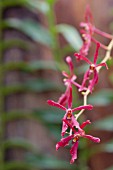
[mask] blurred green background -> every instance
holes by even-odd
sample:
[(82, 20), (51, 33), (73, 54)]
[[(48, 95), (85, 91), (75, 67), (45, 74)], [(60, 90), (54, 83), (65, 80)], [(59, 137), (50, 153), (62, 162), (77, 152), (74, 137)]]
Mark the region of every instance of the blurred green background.
[[(80, 119), (81, 122), (87, 119), (92, 120), (92, 125), (86, 129), (88, 133), (101, 138), (101, 144), (93, 144), (86, 140), (81, 140), (80, 142), (78, 154), (78, 160), (72, 165), (69, 164), (70, 156), (69, 151), (69, 147), (61, 149), (56, 153), (55, 148), (56, 142), (60, 141), (61, 121), (64, 113), (58, 109), (52, 108), (47, 105), (46, 100), (51, 99), (57, 101), (61, 93), (63, 93), (65, 89), (63, 85), (61, 71), (63, 70), (68, 71), (68, 68), (65, 62), (65, 57), (69, 55), (73, 56), (74, 51), (79, 51), (83, 43), (79, 33), (79, 22), (84, 21), (84, 13), (87, 2), (90, 3), (94, 17), (94, 20), (97, 25), (103, 31), (112, 31), (112, 15), (113, 17), (112, 7), (113, 3), (110, 4), (110, 0), (105, 3), (100, 4), (88, 1), (83, 1), (77, 2), (72, 0), (68, 1), (64, 0), (19, 0), (15, 1), (11, 0), (0, 0), (0, 170), (63, 170), (67, 169), (86, 170), (113, 170), (113, 112), (112, 114), (113, 106), (112, 107), (113, 99), (113, 74), (112, 72), (113, 60), (108, 61), (109, 71), (102, 70), (99, 76), (100, 80), (93, 93), (88, 100), (89, 103), (94, 105), (93, 111), (87, 111)], [(82, 79), (83, 74), (87, 66), (83, 64), (81, 65), (73, 60), (75, 67), (75, 73), (77, 74), (79, 83)], [(76, 89), (74, 89), (74, 99), (73, 106), (77, 106), (82, 103), (82, 96), (79, 95)], [(108, 44), (108, 40), (98, 37), (103, 43)], [(94, 53), (93, 47), (91, 48), (90, 57), (92, 57)], [(101, 51), (100, 55), (101, 59), (106, 53)], [(109, 11), (110, 12), (103, 16), (103, 10)], [(95, 9), (101, 9), (99, 11)]]

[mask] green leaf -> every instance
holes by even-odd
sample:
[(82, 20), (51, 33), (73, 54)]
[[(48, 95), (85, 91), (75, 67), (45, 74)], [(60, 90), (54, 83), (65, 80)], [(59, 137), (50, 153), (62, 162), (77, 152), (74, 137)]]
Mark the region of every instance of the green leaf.
[(38, 10), (41, 12), (45, 14), (49, 11), (49, 6), (47, 2), (46, 1), (38, 0), (33, 0), (31, 1), (27, 0), (26, 6), (30, 9), (31, 9), (35, 10), (33, 9)]
[(102, 119), (96, 122), (95, 123), (94, 127), (97, 129), (101, 130), (112, 131), (113, 131), (113, 116), (109, 116), (109, 117)]
[(57, 0), (46, 0), (46, 2), (50, 5), (54, 5), (55, 4)]
[(14, 28), (20, 31), (21, 31), (31, 38), (33, 40), (44, 45), (51, 47), (53, 43), (49, 31), (40, 24), (33, 20), (28, 19), (30, 20), (25, 19), (21, 20), (17, 19), (9, 19), (5, 20), (5, 25), (7, 25), (9, 27)]
[(9, 139), (5, 140), (3, 144), (5, 149), (14, 148), (21, 148), (26, 150), (35, 152), (36, 150), (31, 143), (29, 143), (26, 139), (18, 138), (11, 138), (13, 139)]
[(80, 47), (81, 49), (82, 44), (82, 40), (77, 30), (72, 26), (65, 24), (60, 24), (56, 26), (57, 31), (62, 34), (67, 41), (71, 46), (71, 48), (72, 46), (74, 50), (79, 51)]
[(99, 91), (90, 96), (89, 97), (89, 103), (90, 103), (97, 106), (106, 106), (110, 104), (113, 100), (113, 90), (111, 89), (102, 89), (104, 90), (99, 90)]
[(19, 5), (23, 5), (27, 7), (31, 10), (35, 10), (33, 9), (38, 10), (41, 12), (45, 14), (48, 12), (49, 8), (49, 7), (48, 3), (40, 0), (31, 0), (33, 1), (26, 0), (22, 0), (16, 1), (10, 0), (6, 1), (8, 0), (2, 0), (4, 1), (0, 1), (0, 6), (5, 7), (10, 7)]

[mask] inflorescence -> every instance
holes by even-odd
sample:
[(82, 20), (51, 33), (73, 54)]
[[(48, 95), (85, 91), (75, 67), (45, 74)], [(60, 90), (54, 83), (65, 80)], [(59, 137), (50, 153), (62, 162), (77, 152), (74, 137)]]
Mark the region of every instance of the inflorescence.
[[(68, 75), (64, 70), (62, 73), (65, 78), (63, 80), (66, 87), (66, 88), (65, 92), (61, 95), (58, 101), (59, 102), (52, 101), (54, 100), (49, 100), (47, 101), (49, 105), (54, 106), (61, 109), (65, 111), (65, 113), (62, 120), (62, 129), (61, 134), (62, 138), (61, 139), (56, 145), (56, 150), (57, 150), (61, 147), (66, 147), (64, 146), (69, 145), (69, 142), (72, 141), (72, 146), (70, 152), (70, 153), (72, 157), (70, 163), (74, 163), (75, 159), (77, 159), (77, 154), (78, 144), (81, 137), (90, 139), (94, 142), (99, 143), (101, 139), (86, 134), (84, 129), (86, 125), (91, 124), (90, 120), (87, 120), (80, 125), (77, 119), (79, 118), (82, 113), (86, 110), (92, 110), (93, 106), (89, 104), (87, 104), (87, 98), (90, 93), (94, 90), (94, 86), (97, 84), (98, 80), (98, 76), (100, 69), (104, 66), (108, 69), (106, 62), (110, 57), (111, 52), (113, 45), (113, 36), (101, 31), (94, 26), (92, 14), (90, 9), (88, 5), (86, 8), (85, 17), (85, 21), (80, 23), (82, 37), (83, 39), (83, 44), (79, 52), (80, 53), (74, 53), (75, 59), (79, 61), (83, 60), (89, 65), (89, 69), (84, 73), (83, 79), (81, 84), (76, 83), (77, 77), (74, 73), (74, 66), (71, 57), (69, 56), (66, 57), (66, 61), (69, 67), (70, 72)], [(83, 94), (83, 105), (75, 108), (72, 108), (72, 94), (73, 86), (76, 86), (81, 94)], [(100, 35), (111, 40), (107, 47), (94, 38), (95, 33)], [(93, 62), (90, 61), (87, 57), (90, 48), (92, 43), (96, 43), (96, 50), (94, 56)], [(97, 63), (99, 48), (101, 48), (106, 51), (106, 53), (102, 61), (98, 64)], [(73, 113), (77, 111), (79, 111), (79, 113), (75, 114)], [(69, 129), (69, 132), (66, 131)]]

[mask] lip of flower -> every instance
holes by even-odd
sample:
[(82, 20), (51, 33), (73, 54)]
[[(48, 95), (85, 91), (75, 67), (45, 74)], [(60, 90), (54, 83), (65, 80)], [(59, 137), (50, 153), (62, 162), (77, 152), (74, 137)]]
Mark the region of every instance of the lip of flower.
[(66, 116), (67, 120), (71, 120), (72, 116), (72, 110), (70, 109), (68, 109), (66, 115), (67, 113), (67, 118)]

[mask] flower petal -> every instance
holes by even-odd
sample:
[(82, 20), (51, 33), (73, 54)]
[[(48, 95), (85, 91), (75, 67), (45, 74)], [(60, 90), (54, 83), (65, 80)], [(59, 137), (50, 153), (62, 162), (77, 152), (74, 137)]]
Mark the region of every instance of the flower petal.
[(71, 57), (69, 56), (67, 56), (66, 59), (67, 64), (69, 65), (70, 73), (71, 74), (73, 74), (74, 68)]
[(72, 108), (72, 112), (75, 112), (77, 110), (87, 109), (88, 110), (92, 110), (93, 106), (91, 105), (87, 105), (83, 106), (80, 106), (73, 109)]
[(95, 67), (104, 66), (105, 66), (107, 70), (108, 68), (108, 67), (106, 63), (101, 63), (99, 64)]
[(86, 125), (91, 124), (90, 120), (88, 120), (84, 122), (80, 125), (80, 127), (82, 130)]
[(66, 147), (64, 146), (68, 145), (69, 141), (73, 138), (73, 135), (71, 135), (65, 138), (62, 138), (56, 145), (56, 150), (57, 150), (61, 147)]
[(80, 126), (78, 122), (74, 116), (73, 114), (72, 117), (72, 127), (76, 127), (76, 128), (80, 129)]
[(62, 94), (58, 101), (58, 103), (64, 106), (66, 105), (69, 97), (69, 86), (67, 86), (65, 93)]
[(64, 71), (62, 71), (62, 75), (67, 78), (70, 76)]
[(94, 76), (92, 80), (90, 80), (88, 88), (90, 91), (91, 93), (93, 89), (93, 88), (98, 81), (98, 74), (95, 68), (94, 72)]
[(88, 24), (88, 22), (92, 22), (93, 18), (90, 8), (90, 6), (88, 4), (86, 7), (85, 16), (85, 20)]
[(54, 100), (48, 100), (47, 103), (52, 106), (54, 106), (63, 110), (67, 110), (65, 107), (58, 103), (53, 101)]
[(74, 56), (80, 59), (85, 61), (89, 64), (91, 65), (92, 63), (89, 59), (84, 56), (83, 56), (78, 53), (74, 53)]
[(86, 81), (88, 80), (91, 73), (90, 74), (90, 69), (89, 69), (85, 72), (84, 76), (81, 87), (80, 86), (79, 91), (82, 91), (85, 87)]
[(78, 141), (76, 141), (71, 148), (70, 153), (72, 157), (70, 163), (71, 164), (73, 164), (75, 160), (76, 158), (77, 160), (77, 153), (78, 145)]
[(96, 64), (98, 56), (98, 52), (100, 47), (100, 43), (98, 41), (97, 45), (96, 50), (94, 57), (94, 66)]
[(63, 94), (62, 94), (58, 101), (58, 103), (64, 106), (66, 105), (67, 99), (67, 94), (65, 93)]
[(88, 139), (93, 141), (94, 142), (99, 143), (100, 142), (100, 138), (91, 136), (92, 135), (85, 135), (82, 137), (87, 138), (88, 138)]
[[(70, 127), (70, 130), (71, 128), (73, 132), (76, 133), (76, 131), (72, 122), (72, 120), (70, 121), (65, 118), (62, 119), (62, 120), (66, 125)], [(66, 117), (66, 114), (65, 115)]]
[[(67, 117), (67, 113), (66, 113), (63, 118), (62, 129), (61, 136), (64, 136), (66, 131), (68, 128), (67, 122), (66, 124), (67, 121), (66, 119)], [(66, 120), (66, 123), (65, 121), (63, 120)]]
[(69, 93), (68, 104), (68, 108), (70, 108), (71, 110), (72, 104), (72, 87), (70, 85), (69, 89)]

